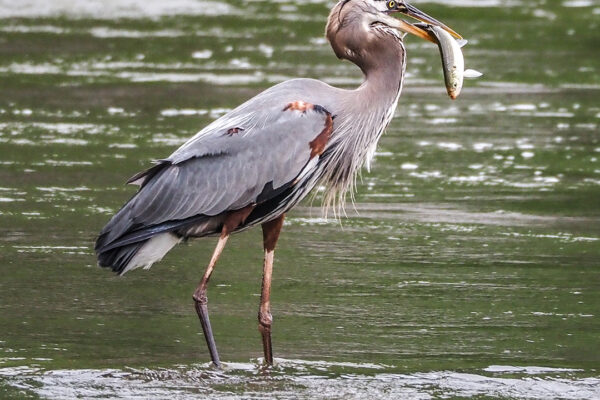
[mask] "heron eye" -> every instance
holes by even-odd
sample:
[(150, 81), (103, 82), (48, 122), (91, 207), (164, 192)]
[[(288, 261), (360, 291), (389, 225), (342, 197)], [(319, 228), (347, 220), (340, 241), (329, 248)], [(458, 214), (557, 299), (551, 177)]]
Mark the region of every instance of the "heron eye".
[(389, 10), (390, 8), (390, 10), (395, 8), (397, 4), (396, 1), (392, 0), (390, 1), (388, 1), (387, 6)]

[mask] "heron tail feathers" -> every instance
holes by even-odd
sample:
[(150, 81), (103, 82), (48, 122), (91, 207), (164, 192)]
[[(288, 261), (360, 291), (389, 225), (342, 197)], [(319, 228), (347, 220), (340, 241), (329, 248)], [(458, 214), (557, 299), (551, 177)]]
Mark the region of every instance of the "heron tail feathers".
[(117, 274), (122, 275), (131, 270), (141, 267), (145, 269), (150, 268), (152, 264), (159, 261), (178, 243), (183, 239), (170, 232), (166, 232), (153, 236), (148, 239), (98, 251), (98, 264), (102, 267), (109, 267)]

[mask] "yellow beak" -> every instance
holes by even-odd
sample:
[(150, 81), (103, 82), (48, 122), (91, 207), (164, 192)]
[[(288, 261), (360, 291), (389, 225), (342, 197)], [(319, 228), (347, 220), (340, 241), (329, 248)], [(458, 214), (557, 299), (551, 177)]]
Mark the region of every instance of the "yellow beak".
[[(418, 20), (430, 25), (435, 25), (440, 27), (445, 30), (457, 39), (462, 39), (462, 36), (444, 24), (434, 18), (419, 10), (415, 7), (405, 3), (398, 11), (399, 12), (410, 17)], [(403, 31), (414, 35), (437, 44), (437, 40), (425, 30), (417, 26), (408, 23), (402, 20), (397, 20), (397, 28)]]

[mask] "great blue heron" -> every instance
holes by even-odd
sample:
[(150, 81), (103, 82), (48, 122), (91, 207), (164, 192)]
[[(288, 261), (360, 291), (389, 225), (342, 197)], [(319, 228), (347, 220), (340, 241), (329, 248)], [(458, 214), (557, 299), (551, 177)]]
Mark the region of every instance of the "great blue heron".
[(337, 57), (351, 61), (361, 69), (365, 77), (364, 83), (355, 90), (339, 89), (314, 79), (296, 79), (283, 82), (259, 94), (210, 124), (190, 139), (166, 159), (159, 160), (155, 166), (132, 177), (127, 183), (139, 185), (140, 189), (105, 226), (98, 237), (95, 248), (100, 265), (121, 274), (139, 267), (147, 268), (160, 259), (175, 245), (184, 239), (218, 235), (219, 239), (206, 271), (193, 295), (194, 302), (213, 363), (219, 367), (220, 362), (209, 319), (207, 307), (207, 285), (216, 263), (231, 233), (237, 232), (262, 224), (264, 255), (262, 287), (258, 317), (266, 364), (272, 364), (270, 293), (274, 251), (283, 223), (285, 213), (301, 200), (319, 183), (325, 186), (325, 205), (341, 205), (347, 192), (352, 190), (357, 170), (372, 158), (378, 141), (393, 116), (401, 91), (406, 64), (403, 38), (407, 32), (432, 41), (430, 35), (421, 28), (390, 16), (397, 12), (442, 28), (456, 37), (460, 36), (438, 21), (403, 1), (363, 0), (342, 0), (333, 7), (327, 22), (326, 35)]

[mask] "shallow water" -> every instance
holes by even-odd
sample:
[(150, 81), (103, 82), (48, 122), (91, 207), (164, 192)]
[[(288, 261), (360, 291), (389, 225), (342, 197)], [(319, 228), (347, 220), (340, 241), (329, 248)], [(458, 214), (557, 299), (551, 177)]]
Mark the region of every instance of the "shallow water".
[(87, 369), (42, 371), (32, 368), (25, 367), (0, 370), (0, 374), (5, 373), (13, 380), (12, 385), (25, 393), (38, 385), (37, 394), (51, 398), (103, 398), (122, 397), (131, 399), (160, 398), (188, 399), (202, 395), (212, 399), (262, 399), (267, 398), (290, 399), (312, 399), (316, 398), (339, 399), (382, 399), (399, 398), (422, 399), (459, 397), (464, 398), (477, 397), (590, 399), (598, 396), (600, 379), (592, 377), (573, 379), (572, 374), (580, 371), (571, 369), (528, 367), (488, 366), (480, 374), (449, 371), (424, 372), (408, 374), (391, 373), (388, 365), (339, 363), (276, 359), (276, 366), (270, 371), (261, 370), (259, 359), (254, 363), (226, 363), (220, 372), (208, 366), (178, 366), (158, 369), (92, 370)]
[(483, 71), (484, 78), (466, 81), (462, 96), (452, 103), (445, 94), (436, 48), (408, 37), (408, 74), (396, 116), (380, 144), (371, 172), (363, 171), (355, 201), (341, 222), (321, 218), (319, 193), (289, 215), (278, 249), (273, 288), (274, 346), (278, 364), (271, 372), (260, 368), (261, 345), (256, 325), (262, 254), (259, 230), (234, 236), (220, 261), (209, 288), (211, 320), (225, 369), (217, 372), (204, 363), (209, 359), (190, 297), (215, 244), (210, 238), (180, 246), (149, 271), (136, 271), (121, 279), (95, 267), (93, 240), (105, 222), (135, 190), (121, 183), (157, 158), (166, 156), (203, 126), (265, 88), (290, 77), (312, 77), (349, 88), (362, 82), (356, 67), (336, 59), (322, 36), (329, 3), (317, 1), (264, 2), (160, 1), (22, 1), (0, 2), (0, 345), (0, 397), (95, 398), (188, 398), (201, 394), (214, 398), (551, 398), (584, 399), (600, 397), (600, 325), (598, 317), (600, 302), (600, 58), (597, 54), (600, 7), (597, 1), (413, 1), (423, 10), (448, 23), (471, 41), (465, 49), (467, 67)]

